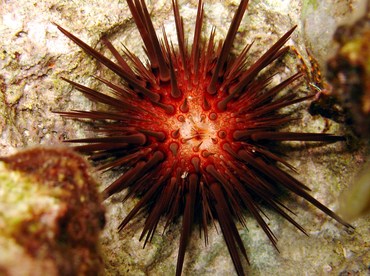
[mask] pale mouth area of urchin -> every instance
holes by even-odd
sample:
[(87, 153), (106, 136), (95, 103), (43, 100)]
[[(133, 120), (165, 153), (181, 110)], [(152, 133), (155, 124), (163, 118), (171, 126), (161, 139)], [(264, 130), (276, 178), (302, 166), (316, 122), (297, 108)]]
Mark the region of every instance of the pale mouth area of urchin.
[(220, 144), (223, 138), (223, 134), (226, 133), (226, 120), (227, 115), (223, 114), (218, 114), (212, 110), (205, 111), (202, 107), (202, 97), (190, 95), (186, 98), (189, 108), (187, 112), (179, 112), (172, 117), (167, 123), (170, 130), (172, 141), (178, 143), (178, 153), (180, 158), (189, 159), (194, 156), (199, 156), (201, 160), (209, 157), (210, 156), (217, 156), (220, 151)]
[(198, 114), (195, 112), (190, 112), (183, 117), (184, 121), (181, 124), (179, 133), (181, 137), (180, 141), (184, 148), (190, 148), (187, 150), (194, 152), (198, 152), (205, 149), (210, 151), (214, 148), (218, 141), (217, 136), (217, 128), (216, 124), (209, 119), (205, 113)]

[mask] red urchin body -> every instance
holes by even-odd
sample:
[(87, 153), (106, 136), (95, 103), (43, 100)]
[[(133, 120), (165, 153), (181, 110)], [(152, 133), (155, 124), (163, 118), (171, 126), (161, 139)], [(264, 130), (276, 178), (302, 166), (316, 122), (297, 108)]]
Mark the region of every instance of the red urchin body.
[(126, 0), (144, 43), (149, 63), (144, 64), (126, 48), (122, 56), (106, 38), (102, 40), (118, 62), (113, 62), (58, 25), (58, 28), (86, 52), (122, 78), (122, 83), (118, 84), (96, 77), (109, 88), (109, 93), (97, 91), (66, 79), (92, 101), (108, 105), (106, 110), (60, 112), (67, 117), (91, 119), (98, 127), (100, 135), (96, 137), (72, 140), (68, 142), (85, 143), (74, 148), (88, 155), (93, 160), (101, 162), (101, 169), (122, 168), (122, 175), (105, 189), (104, 194), (108, 197), (125, 189), (129, 191), (125, 198), (140, 197), (139, 201), (119, 226), (120, 231), (139, 213), (145, 209), (147, 213), (141, 238), (145, 238), (145, 243), (152, 237), (160, 220), (164, 219), (167, 226), (179, 216), (183, 216), (177, 267), (177, 275), (181, 274), (186, 248), (193, 224), (199, 223), (207, 240), (207, 228), (210, 221), (218, 221), (238, 275), (244, 275), (240, 253), (247, 259), (246, 252), (233, 219), (243, 222), (245, 209), (249, 211), (276, 248), (276, 238), (261, 215), (260, 202), (269, 206), (303, 232), (303, 228), (290, 217), (285, 206), (277, 199), (281, 187), (305, 199), (344, 225), (349, 226), (334, 213), (308, 194), (309, 189), (281, 168), (280, 163), (288, 170), (295, 170), (282, 157), (274, 153), (271, 148), (276, 141), (314, 141), (333, 142), (343, 140), (343, 137), (326, 134), (279, 132), (279, 128), (293, 119), (292, 114), (281, 113), (281, 109), (306, 100), (311, 97), (298, 97), (297, 92), (293, 91), (278, 97), (279, 93), (302, 75), (298, 73), (270, 88), (271, 77), (258, 76), (261, 71), (287, 52), (288, 48), (284, 45), (296, 27), (285, 34), (251, 66), (247, 66), (247, 55), (251, 45), (247, 45), (236, 58), (230, 52), (240, 23), (249, 2), (242, 0), (233, 19), (225, 41), (220, 43), (214, 41), (214, 28), (206, 41), (202, 38), (201, 33), (204, 14), (203, 3), (199, 1), (195, 30), (191, 50), (185, 43), (186, 39), (177, 1), (172, 2), (174, 11), (178, 42), (176, 48), (168, 40), (163, 30), (163, 41), (158, 39), (145, 4), (144, 0)]

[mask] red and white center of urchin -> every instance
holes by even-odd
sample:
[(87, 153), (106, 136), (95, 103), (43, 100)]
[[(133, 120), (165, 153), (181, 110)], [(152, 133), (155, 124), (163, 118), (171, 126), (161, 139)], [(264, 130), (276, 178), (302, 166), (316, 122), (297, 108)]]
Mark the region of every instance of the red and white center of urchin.
[(312, 98), (302, 97), (294, 90), (285, 93), (287, 87), (303, 75), (298, 72), (275, 86), (270, 85), (273, 76), (259, 73), (283, 56), (290, 49), (284, 45), (294, 31), (295, 26), (285, 34), (252, 64), (248, 65), (247, 57), (251, 45), (247, 45), (237, 56), (231, 54), (234, 39), (249, 1), (242, 0), (235, 14), (224, 42), (215, 42), (215, 29), (205, 40), (201, 35), (204, 14), (203, 3), (199, 1), (192, 47), (188, 48), (177, 1), (172, 1), (174, 12), (178, 44), (175, 48), (163, 31), (163, 40), (158, 39), (144, 1), (140, 0), (127, 0), (130, 9), (143, 41), (148, 60), (147, 65), (125, 48), (122, 55), (105, 37), (103, 42), (115, 58), (115, 63), (58, 25), (58, 29), (89, 54), (121, 78), (121, 83), (115, 83), (100, 77), (95, 77), (107, 87), (106, 91), (96, 90), (66, 79), (71, 84), (91, 100), (106, 105), (108, 109), (83, 111), (59, 112), (68, 117), (93, 120), (98, 136), (68, 141), (82, 144), (74, 148), (88, 155), (92, 160), (101, 162), (100, 169), (122, 169), (122, 174), (104, 190), (105, 198), (128, 188), (125, 198), (140, 197), (139, 201), (119, 226), (121, 230), (137, 215), (143, 211), (147, 212), (141, 237), (147, 242), (152, 238), (160, 220), (164, 219), (166, 227), (182, 215), (182, 226), (176, 274), (181, 274), (185, 252), (193, 225), (199, 222), (207, 240), (207, 226), (213, 219), (218, 221), (237, 273), (244, 276), (240, 253), (247, 259), (246, 251), (233, 219), (239, 220), (243, 224), (246, 209), (255, 219), (276, 248), (276, 238), (265, 221), (260, 206), (261, 202), (274, 210), (303, 232), (303, 228), (291, 218), (290, 211), (278, 200), (281, 187), (305, 199), (344, 225), (351, 226), (311, 196), (307, 187), (287, 172), (295, 169), (275, 152), (275, 143), (282, 141), (311, 141), (334, 142), (343, 140), (342, 136), (320, 133), (282, 132), (278, 129), (295, 119), (293, 114), (281, 112), (285, 108)]

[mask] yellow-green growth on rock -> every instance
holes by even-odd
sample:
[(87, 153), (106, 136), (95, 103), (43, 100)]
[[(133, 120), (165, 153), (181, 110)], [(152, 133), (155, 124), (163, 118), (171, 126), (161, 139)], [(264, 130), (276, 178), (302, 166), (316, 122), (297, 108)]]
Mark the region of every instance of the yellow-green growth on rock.
[(104, 211), (96, 185), (87, 172), (88, 166), (82, 158), (70, 150), (64, 148), (54, 149), (35, 148), (7, 157), (0, 157), (0, 275), (94, 275), (99, 274), (102, 269), (97, 245), (100, 231), (104, 224)]

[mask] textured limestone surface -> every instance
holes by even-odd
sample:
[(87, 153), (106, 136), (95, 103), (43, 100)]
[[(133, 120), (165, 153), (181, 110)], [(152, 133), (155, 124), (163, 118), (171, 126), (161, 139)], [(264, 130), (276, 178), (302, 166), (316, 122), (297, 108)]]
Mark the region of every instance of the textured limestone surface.
[[(58, 145), (65, 138), (86, 137), (92, 132), (89, 124), (63, 119), (51, 111), (55, 110), (88, 109), (93, 105), (59, 78), (63, 76), (88, 86), (96, 87), (97, 83), (91, 76), (101, 74), (109, 77), (104, 68), (89, 57), (58, 31), (52, 22), (56, 22), (94, 47), (107, 53), (99, 40), (104, 34), (119, 48), (122, 44), (139, 56), (143, 54), (142, 44), (126, 3), (120, 0), (106, 1), (93, 0), (89, 1), (40, 0), (36, 1), (12, 0), (1, 2), (0, 15), (0, 151), (2, 156), (17, 149), (39, 144)], [(239, 230), (246, 246), (251, 265), (245, 264), (245, 270), (251, 275), (367, 275), (370, 261), (369, 217), (363, 217), (353, 221), (356, 231), (348, 231), (302, 200), (297, 198), (297, 203), (285, 201), (286, 205), (297, 214), (296, 219), (305, 229), (310, 237), (305, 236), (284, 220), (269, 210), (264, 210), (269, 218), (268, 224), (277, 236), (280, 253), (275, 250), (255, 221), (246, 213), (247, 229), (239, 225)], [(332, 42), (332, 36), (338, 24), (353, 20), (363, 12), (366, 1), (358, 0), (286, 0), (282, 1), (264, 0), (251, 0), (247, 13), (242, 22), (240, 31), (236, 39), (236, 53), (247, 43), (254, 41), (250, 61), (254, 60), (286, 31), (296, 24), (299, 26), (288, 43), (294, 45), (307, 62), (306, 47), (310, 50), (322, 66), (335, 47)], [(113, 197), (105, 202), (107, 210), (107, 224), (101, 241), (106, 275), (174, 275), (181, 226), (174, 224), (162, 236), (161, 225), (152, 242), (142, 249), (143, 243), (138, 240), (141, 232), (140, 220), (121, 233), (117, 233), (116, 227), (136, 202), (129, 201), (122, 205), (123, 194)], [(368, 141), (354, 141), (322, 147), (297, 144), (282, 147), (288, 154), (287, 158), (298, 170), (297, 178), (307, 184), (316, 198), (333, 210), (337, 210), (339, 194), (350, 185), (366, 159)], [(184, 275), (233, 275), (235, 272), (222, 236), (214, 229), (209, 232), (209, 243), (207, 247), (195, 230), (185, 260)], [(216, 38), (224, 38), (239, 1), (235, 0), (224, 1), (206, 0), (205, 5), (205, 32), (207, 36), (212, 26), (216, 26)], [(306, 112), (308, 104), (302, 104), (301, 121), (290, 126), (292, 130), (348, 134), (346, 127)], [(161, 26), (165, 27), (170, 37), (174, 37), (175, 33), (170, 1), (160, 0), (146, 0), (159, 35)], [(192, 36), (197, 0), (179, 0), (185, 25), (185, 33)], [(295, 63), (299, 62), (293, 54), (286, 57), (287, 68), (280, 66), (277, 82), (296, 71)], [(96, 176), (102, 184), (101, 190), (115, 177), (114, 172)], [(303, 86), (302, 93), (309, 93)]]
[(98, 253), (99, 233), (105, 223), (104, 210), (96, 184), (88, 174), (88, 165), (83, 158), (66, 148), (33, 148), (5, 157), (0, 157), (0, 275), (12, 276), (25, 275), (96, 275), (102, 272), (102, 261)]

